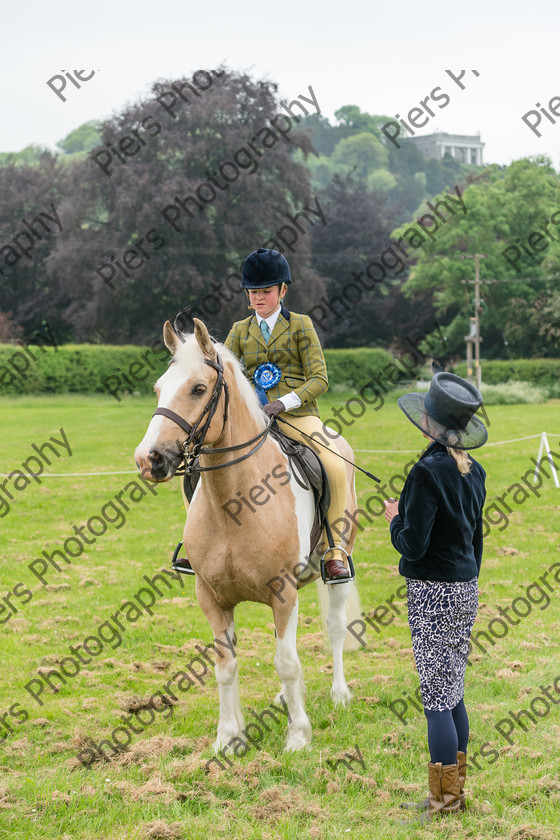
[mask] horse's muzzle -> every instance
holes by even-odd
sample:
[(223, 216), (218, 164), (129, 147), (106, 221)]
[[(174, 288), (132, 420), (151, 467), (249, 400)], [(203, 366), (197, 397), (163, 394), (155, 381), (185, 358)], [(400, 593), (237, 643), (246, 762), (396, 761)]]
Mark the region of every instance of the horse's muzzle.
[(170, 450), (162, 450), (155, 448), (146, 455), (139, 453), (135, 453), (137, 466), (141, 472), (144, 479), (148, 481), (159, 482), (164, 482), (170, 480), (174, 476), (176, 471), (183, 460), (183, 454)]

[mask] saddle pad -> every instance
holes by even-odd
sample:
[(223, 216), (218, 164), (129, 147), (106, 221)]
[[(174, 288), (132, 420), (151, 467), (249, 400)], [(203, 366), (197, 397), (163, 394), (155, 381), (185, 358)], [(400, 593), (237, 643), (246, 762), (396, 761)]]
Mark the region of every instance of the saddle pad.
[(278, 427), (276, 423), (272, 425), (271, 434), (291, 461), (305, 477), (314, 491), (316, 505), (322, 522), (326, 519), (330, 500), (330, 486), (327, 473), (319, 456), (308, 446), (287, 436)]

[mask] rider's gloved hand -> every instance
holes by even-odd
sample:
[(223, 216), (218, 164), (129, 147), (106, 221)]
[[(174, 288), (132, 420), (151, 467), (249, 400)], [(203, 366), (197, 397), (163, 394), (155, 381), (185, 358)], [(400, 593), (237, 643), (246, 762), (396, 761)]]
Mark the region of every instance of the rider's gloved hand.
[(282, 401), (277, 400), (272, 403), (266, 404), (263, 409), (267, 416), (276, 418), (280, 414), (285, 411), (285, 407)]

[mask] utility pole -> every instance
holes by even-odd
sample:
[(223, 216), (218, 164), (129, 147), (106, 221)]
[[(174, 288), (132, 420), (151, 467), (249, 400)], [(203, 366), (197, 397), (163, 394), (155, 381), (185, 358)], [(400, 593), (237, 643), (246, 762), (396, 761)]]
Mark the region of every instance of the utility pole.
[(475, 317), (476, 321), (475, 342), (475, 362), (476, 386), (480, 391), (481, 383), (480, 350), (480, 344), (481, 340), (480, 335), (480, 279), (479, 264), (480, 256), (477, 252), (474, 256), (475, 262)]
[(472, 317), (470, 319), (470, 331), (468, 336), (465, 336), (465, 340), (467, 348), (467, 380), (472, 383), (472, 376), (473, 372), (472, 361), (472, 349), (476, 333), (476, 318)]
[[(467, 363), (468, 381), (472, 382), (472, 344), (474, 344), (475, 354), (474, 366), (476, 381), (476, 387), (480, 389), (481, 383), (480, 346), (482, 339), (480, 335), (480, 315), (481, 311), (480, 286), (481, 282), (487, 283), (496, 281), (480, 281), (480, 258), (486, 258), (487, 254), (481, 254), (477, 253), (473, 255), (462, 255), (462, 259), (474, 259), (475, 263), (475, 311), (474, 318), (471, 318), (471, 330), (469, 336), (464, 337), (467, 344)], [(469, 284), (474, 281), (467, 280), (463, 280), (462, 283)]]

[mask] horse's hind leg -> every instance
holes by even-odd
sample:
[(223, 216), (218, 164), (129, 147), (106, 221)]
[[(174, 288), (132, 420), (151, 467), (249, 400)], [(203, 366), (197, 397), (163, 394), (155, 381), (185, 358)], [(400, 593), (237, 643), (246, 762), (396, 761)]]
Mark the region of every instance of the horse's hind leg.
[(212, 629), (214, 637), (215, 659), (215, 673), (219, 694), (219, 717), (217, 737), (214, 747), (216, 752), (222, 749), (243, 732), (244, 721), (240, 703), (237, 664), (235, 649), (236, 641), (233, 610), (223, 610), (216, 602), (211, 591), (197, 578), (197, 598)]
[(296, 642), (298, 615), (298, 601), (296, 596), (293, 603), (280, 605), (275, 603), (273, 607), (277, 637), (276, 652), (274, 661), (276, 670), (282, 683), (282, 692), (279, 699), (285, 701), (283, 705), (287, 705), (288, 731), (286, 746), (286, 750), (290, 751), (302, 748), (310, 742), (312, 735), (311, 724), (305, 711), (304, 698), (304, 687), (302, 669), (297, 653)]
[(343, 661), (343, 648), (347, 632), (345, 603), (349, 593), (350, 583), (329, 585), (329, 608), (327, 616), (327, 629), (333, 656), (333, 680), (331, 690), (331, 695), (335, 703), (346, 705), (351, 696), (344, 674)]

